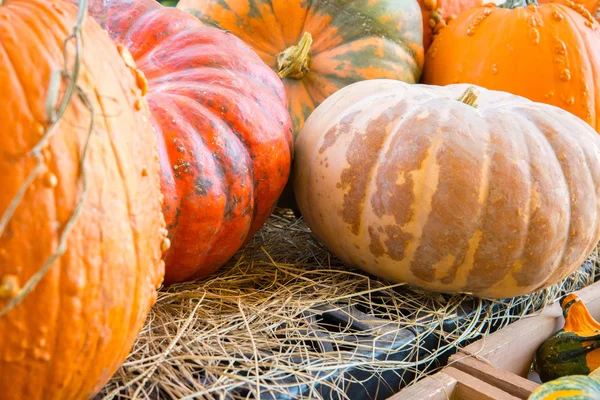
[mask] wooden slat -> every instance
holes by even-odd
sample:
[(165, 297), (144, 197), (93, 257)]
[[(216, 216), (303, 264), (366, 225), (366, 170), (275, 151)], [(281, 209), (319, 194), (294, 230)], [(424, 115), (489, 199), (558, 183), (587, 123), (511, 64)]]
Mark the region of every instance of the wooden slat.
[[(538, 315), (524, 318), (465, 347), (465, 353), (470, 354), (475, 354), (481, 358), (483, 358), (496, 368), (510, 372), (523, 377), (527, 375), (536, 350), (548, 337), (563, 327), (564, 323), (560, 306), (557, 302)], [(584, 302), (594, 317), (600, 316), (600, 281), (577, 292)]]
[(458, 400), (519, 400), (518, 398), (507, 393), (502, 390), (476, 378), (475, 377), (457, 369), (451, 367), (447, 367), (442, 371), (446, 374), (458, 380), (453, 399)]
[(510, 372), (496, 368), (488, 363), (482, 361), (460, 352), (450, 357), (449, 364), (453, 367), (471, 375), (520, 399), (527, 400), (530, 395), (539, 385), (534, 382)]
[(455, 390), (457, 383), (456, 379), (442, 372), (440, 372), (433, 375), (429, 376), (410, 386), (389, 398), (386, 400), (443, 400), (454, 399), (452, 394)]
[(471, 375), (455, 368), (448, 367), (440, 372), (422, 380), (391, 397), (387, 400), (518, 400), (520, 399)]

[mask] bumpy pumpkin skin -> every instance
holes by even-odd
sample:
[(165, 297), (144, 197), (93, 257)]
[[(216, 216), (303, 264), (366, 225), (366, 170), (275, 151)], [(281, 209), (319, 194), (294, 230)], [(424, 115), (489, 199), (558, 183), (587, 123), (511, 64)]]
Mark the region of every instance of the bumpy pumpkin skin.
[(587, 375), (600, 367), (600, 324), (592, 317), (581, 299), (575, 294), (570, 294), (561, 299), (561, 305), (565, 322), (564, 327), (543, 342), (536, 352), (534, 363), (534, 369), (540, 376), (543, 383), (551, 380), (571, 375)]
[(292, 128), (282, 83), (275, 73), (247, 46), (232, 34), (204, 26), (197, 18), (178, 9), (163, 7), (153, 0), (104, 0), (105, 8), (96, 10), (99, 18), (106, 21), (106, 29), (112, 38), (129, 49), (138, 66), (146, 75), (149, 85), (148, 101), (152, 114), (152, 124), (159, 141), (159, 152), (162, 174), (162, 190), (165, 196), (165, 216), (172, 246), (164, 255), (166, 265), (165, 284), (202, 277), (212, 273), (232, 257), (237, 250), (250, 240), (270, 215), (288, 179), (292, 154)]
[[(148, 118), (148, 107), (134, 76), (143, 84), (143, 76), (126, 66), (116, 47), (92, 18), (86, 20), (83, 29), (83, 60), (79, 84), (96, 110), (96, 119), (86, 162), (88, 189), (82, 212), (68, 238), (66, 253), (53, 264), (47, 274), (23, 302), (0, 318), (0, 399), (86, 399), (98, 392), (126, 357), (156, 297), (156, 290), (163, 278), (164, 264), (161, 260), (161, 245), (164, 239), (165, 223), (162, 215), (156, 142)], [(6, 113), (0, 120), (1, 147), (0, 156), (0, 216), (5, 210), (36, 163), (27, 154), (40, 139), (49, 120), (44, 107), (52, 70), (63, 68), (63, 41), (71, 33), (77, 9), (66, 1), (26, 0), (7, 0), (0, 8), (0, 106)], [(76, 95), (43, 152), (45, 162), (0, 238), (0, 310), (56, 249), (61, 232), (81, 194), (80, 157), (87, 137), (90, 113)]]
[(600, 185), (600, 137), (584, 122), (560, 109), (507, 94), (483, 90), (475, 108), (456, 100), (465, 89), (466, 85), (451, 85), (445, 88), (383, 80), (372, 80), (358, 83), (341, 90), (323, 103), (308, 120), (296, 143), (294, 190), (299, 207), (308, 225), (323, 244), (345, 262), (378, 276), (439, 292), (464, 292), (483, 297), (504, 298), (529, 293), (558, 281), (577, 269), (600, 238), (598, 200)]
[(595, 400), (600, 399), (600, 378), (583, 375), (565, 376), (541, 385), (529, 396), (528, 400), (565, 400), (569, 399), (582, 400)]
[[(600, 0), (578, 0), (573, 2), (577, 4), (582, 4), (596, 19), (600, 21)], [(539, 2), (540, 4), (555, 3), (559, 3), (563, 4), (570, 0), (540, 0)]]
[(419, 4), (421, 8), (423, 25), (423, 43), (425, 54), (430, 47), (435, 35), (451, 21), (455, 19), (459, 14), (466, 10), (483, 5), (481, 0), (418, 0)]
[(396, 79), (412, 83), (419, 82), (424, 58), (420, 8), (415, 0), (359, 0), (355, 1), (337, 0), (307, 2), (303, 0), (181, 0), (176, 7), (190, 11), (203, 21), (229, 31), (238, 36), (260, 55), (267, 65), (278, 71), (277, 56), (289, 47), (297, 45), (306, 31), (312, 35), (313, 42), (308, 55), (308, 71), (300, 77), (284, 77), (290, 112), (296, 134), (300, 131), (306, 119), (319, 104), (336, 91), (345, 86), (358, 81), (379, 78)]
[(567, 6), (558, 4), (533, 5), (512, 9), (498, 8), (492, 4), (467, 10), (440, 32), (427, 54), (422, 83), (445, 86), (454, 83), (472, 83), (489, 89), (504, 91), (528, 98), (533, 101), (555, 105), (568, 111), (583, 119), (595, 129), (600, 132), (600, 88), (596, 77), (600, 75), (600, 26), (583, 7), (571, 4)]

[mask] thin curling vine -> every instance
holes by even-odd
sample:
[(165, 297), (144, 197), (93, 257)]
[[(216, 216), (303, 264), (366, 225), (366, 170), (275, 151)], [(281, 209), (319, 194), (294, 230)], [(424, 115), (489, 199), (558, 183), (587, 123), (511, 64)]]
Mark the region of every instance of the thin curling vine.
[[(86, 160), (95, 119), (95, 113), (92, 103), (77, 83), (81, 66), (82, 44), (81, 30), (86, 19), (88, 4), (88, 0), (79, 0), (77, 17), (71, 33), (64, 41), (63, 52), (63, 68), (55, 70), (51, 74), (48, 91), (45, 101), (45, 108), (48, 126), (43, 136), (33, 149), (27, 155), (36, 159), (36, 165), (26, 178), (0, 219), (0, 236), (2, 235), (31, 184), (39, 174), (45, 160), (42, 151), (54, 133), (70, 103), (75, 93), (91, 114), (87, 138), (81, 155), (80, 170), (82, 185), (81, 194), (71, 216), (63, 228), (56, 251), (47, 259), (39, 271), (31, 277), (0, 312), (0, 317), (6, 314), (24, 300), (46, 274), (54, 262), (65, 253), (67, 239), (78, 218), (81, 214), (87, 193), (88, 185), (85, 167)], [(68, 46), (73, 40), (75, 44), (75, 52), (72, 71), (69, 67)], [(59, 98), (62, 79), (68, 81), (63, 96)], [(0, 0), (1, 6), (4, 0)]]

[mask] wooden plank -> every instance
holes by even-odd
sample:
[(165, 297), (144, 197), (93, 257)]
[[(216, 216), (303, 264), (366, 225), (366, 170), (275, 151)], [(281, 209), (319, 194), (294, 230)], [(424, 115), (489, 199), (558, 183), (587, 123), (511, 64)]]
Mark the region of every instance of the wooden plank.
[[(535, 352), (545, 339), (564, 326), (560, 304), (556, 303), (548, 307), (540, 314), (521, 319), (494, 333), (479, 340), (464, 348), (466, 354), (474, 354), (484, 359), (496, 368), (510, 372), (523, 377), (527, 376)], [(600, 281), (577, 292), (588, 308), (593, 316), (600, 316)]]
[(449, 365), (504, 391), (511, 395), (523, 400), (527, 400), (532, 392), (539, 386), (537, 383), (510, 372), (496, 368), (488, 363), (463, 353), (459, 352), (449, 358)]
[(447, 367), (442, 371), (446, 374), (458, 380), (453, 399), (458, 400), (520, 400), (498, 388), (476, 378), (475, 377), (457, 369), (451, 367)]
[(454, 399), (452, 394), (455, 390), (457, 384), (457, 380), (442, 372), (437, 373), (425, 378), (412, 385), (407, 387), (398, 393), (387, 399), (388, 400), (443, 400)]
[(471, 375), (455, 368), (447, 367), (441, 371), (422, 380), (413, 385), (406, 388), (388, 399), (389, 400), (518, 400), (520, 399)]

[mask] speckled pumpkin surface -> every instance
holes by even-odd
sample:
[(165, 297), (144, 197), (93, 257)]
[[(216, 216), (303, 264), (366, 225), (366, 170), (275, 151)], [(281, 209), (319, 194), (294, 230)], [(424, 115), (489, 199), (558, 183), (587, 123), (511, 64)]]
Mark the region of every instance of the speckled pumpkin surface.
[(572, 3), (535, 5), (535, 0), (509, 0), (506, 9), (491, 4), (466, 11), (440, 32), (427, 55), (422, 82), (427, 84), (444, 85), (455, 83), (471, 83), (493, 90), (499, 90), (522, 96), (534, 101), (555, 105), (576, 115), (600, 132), (600, 50), (600, 25), (583, 6)]
[[(204, 22), (232, 32), (255, 50), (263, 60), (284, 78), (291, 117), (297, 134), (314, 108), (334, 92), (347, 85), (362, 80), (380, 78), (397, 79), (412, 83), (418, 82), (423, 64), (423, 33), (419, 4), (414, 0), (316, 0), (307, 2), (303, 0), (180, 0), (178, 7), (190, 11)], [(305, 52), (295, 47), (300, 43)]]
[(162, 190), (165, 196), (165, 216), (172, 247), (163, 255), (166, 265), (165, 284), (207, 276), (225, 263), (259, 230), (271, 213), (289, 177), (293, 147), (292, 127), (282, 82), (272, 70), (246, 45), (233, 34), (205, 26), (195, 17), (178, 9), (163, 7), (153, 0), (98, 0), (97, 18), (106, 20), (106, 28), (112, 38), (129, 49), (138, 66), (148, 79), (148, 100), (152, 115), (151, 121), (158, 140), (162, 177)]
[[(83, 196), (82, 211), (67, 237), (65, 254), (52, 263), (47, 273), (21, 303), (0, 317), (0, 400), (52, 400), (87, 399), (98, 392), (125, 359), (156, 297), (156, 290), (165, 273), (160, 251), (166, 225), (162, 216), (156, 143), (148, 117), (148, 106), (142, 96), (143, 76), (136, 82), (134, 66), (128, 67), (115, 45), (90, 17), (82, 28), (83, 54), (78, 84), (96, 113), (83, 172), (79, 166), (93, 116), (77, 93), (43, 149), (43, 164), (6, 227), (0, 234), (0, 311), (18, 295), (25, 284), (57, 250), (62, 233)], [(45, 104), (53, 71), (63, 69), (63, 43), (70, 34), (76, 19), (76, 7), (67, 1), (25, 0), (5, 0), (0, 7), (0, 107), (4, 113), (0, 121), (0, 217), (4, 213), (37, 162), (28, 154), (41, 139), (49, 124)], [(73, 41), (68, 46), (69, 61), (74, 60)], [(83, 173), (88, 185), (83, 192)]]
[(528, 400), (596, 400), (600, 399), (600, 378), (583, 375), (576, 375), (559, 378), (541, 385), (529, 396)]
[(597, 200), (600, 196), (600, 137), (584, 122), (563, 110), (504, 93), (481, 90), (476, 108), (457, 100), (466, 89), (465, 85), (437, 87), (386, 80), (360, 82), (341, 90), (325, 101), (311, 116), (297, 139), (294, 188), (298, 204), (307, 224), (322, 243), (345, 262), (378, 276), (440, 292), (465, 292), (484, 297), (503, 298), (525, 294), (559, 281), (577, 268), (600, 239), (600, 212)]

